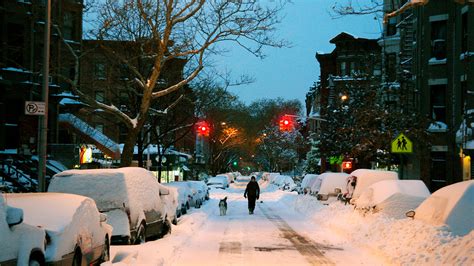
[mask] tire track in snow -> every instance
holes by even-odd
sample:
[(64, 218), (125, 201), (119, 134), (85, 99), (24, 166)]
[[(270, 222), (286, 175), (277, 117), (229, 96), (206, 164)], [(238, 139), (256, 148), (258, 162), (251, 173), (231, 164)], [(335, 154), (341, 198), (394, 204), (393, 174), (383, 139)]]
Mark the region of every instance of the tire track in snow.
[(290, 225), (279, 216), (275, 214), (273, 210), (269, 207), (262, 204), (258, 204), (259, 209), (260, 209), (267, 219), (274, 223), (281, 232), (283, 237), (291, 242), (299, 253), (305, 257), (308, 262), (312, 265), (335, 265), (332, 261), (325, 257), (321, 250), (324, 246), (315, 242), (310, 239), (299, 234), (289, 226)]

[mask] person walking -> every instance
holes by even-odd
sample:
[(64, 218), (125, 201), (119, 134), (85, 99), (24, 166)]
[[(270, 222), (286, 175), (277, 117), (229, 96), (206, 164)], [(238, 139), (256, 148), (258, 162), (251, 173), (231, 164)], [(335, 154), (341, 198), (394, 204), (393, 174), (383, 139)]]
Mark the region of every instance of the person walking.
[(248, 183), (244, 193), (244, 197), (249, 199), (248, 200), (248, 204), (249, 214), (253, 214), (255, 207), (256, 200), (260, 199), (259, 198), (260, 190), (258, 183), (256, 181), (255, 176), (252, 176), (250, 182)]

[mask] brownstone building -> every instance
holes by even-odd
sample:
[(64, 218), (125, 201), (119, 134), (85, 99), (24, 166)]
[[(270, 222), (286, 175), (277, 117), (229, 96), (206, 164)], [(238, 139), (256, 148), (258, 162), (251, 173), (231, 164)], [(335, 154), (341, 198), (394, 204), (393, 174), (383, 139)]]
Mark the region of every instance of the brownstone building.
[[(14, 0), (2, 0), (0, 4), (0, 137), (0, 150), (8, 149), (16, 153), (28, 155), (35, 152), (37, 144), (38, 126), (38, 117), (25, 115), (25, 101), (41, 101), (41, 78), (43, 51), (45, 16), (45, 0), (18, 1)], [(63, 91), (69, 90), (68, 85), (60, 81), (59, 74), (69, 77), (74, 74), (70, 52), (65, 49), (64, 40), (70, 44), (76, 49), (80, 50), (80, 46), (82, 35), (82, 22), (83, 0), (53, 0), (51, 17), (50, 76), (50, 95), (59, 95)], [(60, 99), (51, 96), (49, 110), (49, 128), (56, 128), (57, 104)], [(57, 140), (56, 130), (49, 130), (48, 135), (49, 141), (53, 143)], [(63, 39), (59, 38), (61, 32)]]

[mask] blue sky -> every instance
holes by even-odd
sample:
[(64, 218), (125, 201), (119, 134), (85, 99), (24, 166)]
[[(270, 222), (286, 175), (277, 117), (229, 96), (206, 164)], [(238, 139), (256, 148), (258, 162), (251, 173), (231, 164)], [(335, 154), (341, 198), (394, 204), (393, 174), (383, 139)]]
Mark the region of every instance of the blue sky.
[(331, 52), (335, 47), (328, 41), (341, 32), (347, 32), (357, 37), (380, 38), (380, 21), (374, 20), (374, 15), (360, 16), (353, 16), (336, 19), (331, 18), (330, 11), (334, 0), (294, 0), (284, 10), (285, 17), (279, 27), (278, 35), (292, 42), (292, 48), (266, 48), (264, 53), (268, 56), (262, 61), (239, 47), (234, 49), (224, 57), (216, 58), (214, 63), (221, 69), (228, 69), (235, 77), (245, 74), (252, 76), (256, 79), (254, 83), (231, 88), (230, 91), (238, 95), (241, 100), (248, 103), (260, 98), (272, 98), (281, 97), (287, 99), (298, 99), (304, 104), (305, 95), (311, 86), (319, 77), (319, 65), (315, 58), (315, 52)]

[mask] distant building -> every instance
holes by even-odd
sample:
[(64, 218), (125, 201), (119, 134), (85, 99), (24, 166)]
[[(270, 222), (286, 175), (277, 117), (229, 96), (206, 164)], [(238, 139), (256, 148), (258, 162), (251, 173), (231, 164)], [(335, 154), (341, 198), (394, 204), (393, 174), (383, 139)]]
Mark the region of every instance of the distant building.
[[(332, 115), (332, 110), (343, 102), (349, 99), (352, 92), (356, 89), (361, 87), (368, 88), (379, 85), (381, 76), (381, 49), (376, 40), (374, 39), (357, 38), (347, 33), (343, 32), (329, 41), (337, 47), (329, 54), (316, 53), (316, 58), (320, 65), (320, 81), (310, 91), (306, 96), (307, 112), (307, 116), (309, 117), (310, 131), (319, 136), (325, 129), (324, 124), (328, 117)], [(322, 172), (326, 169), (325, 163), (328, 158), (322, 158)]]

